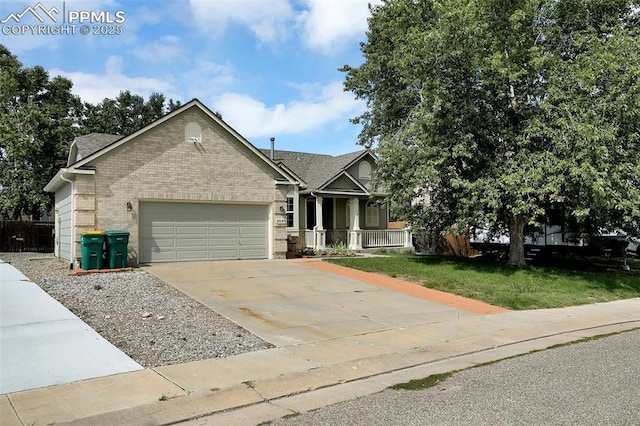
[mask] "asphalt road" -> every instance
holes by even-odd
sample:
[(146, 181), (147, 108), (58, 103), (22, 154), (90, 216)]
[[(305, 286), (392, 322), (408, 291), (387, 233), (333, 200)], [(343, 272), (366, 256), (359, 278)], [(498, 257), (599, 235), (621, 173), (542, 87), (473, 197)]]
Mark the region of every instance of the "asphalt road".
[(387, 389), (383, 392), (285, 419), (280, 419), (270, 424), (277, 425), (461, 425), (640, 425), (640, 329), (620, 334), (543, 351), (459, 372), (431, 388), (419, 391), (403, 391)]

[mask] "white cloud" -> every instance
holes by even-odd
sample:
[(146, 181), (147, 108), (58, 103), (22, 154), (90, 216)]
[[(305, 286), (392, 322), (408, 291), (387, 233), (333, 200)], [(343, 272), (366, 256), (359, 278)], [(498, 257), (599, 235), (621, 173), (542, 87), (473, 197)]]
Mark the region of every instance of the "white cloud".
[(191, 11), (196, 24), (203, 30), (209, 33), (220, 34), (226, 27), (229, 22), (234, 22), (249, 27), (254, 34), (261, 42), (271, 44), (286, 39), (289, 33), (287, 23), (293, 20), (294, 12), (287, 0), (252, 0), (232, 1), (226, 0), (213, 2), (205, 0), (190, 0)]
[(379, 4), (382, 0), (345, 0), (337, 1), (315, 0), (307, 0), (308, 10), (301, 13), (298, 20), (302, 28), (302, 34), (304, 42), (313, 49), (326, 53), (331, 53), (339, 50), (355, 38), (362, 38), (368, 26), (367, 19), (370, 15), (368, 4)]
[(220, 112), (225, 120), (247, 138), (277, 135), (301, 133), (322, 127), (332, 123), (340, 126), (348, 124), (348, 119), (363, 108), (363, 104), (353, 98), (351, 94), (343, 91), (342, 82), (333, 82), (323, 87), (320, 93), (316, 95), (316, 100), (298, 101), (292, 101), (287, 104), (278, 104), (274, 106), (268, 106), (256, 99), (246, 95), (235, 93), (226, 93), (216, 98), (213, 103), (213, 109)]
[(179, 37), (173, 36), (165, 36), (147, 44), (134, 48), (131, 52), (139, 58), (145, 61), (153, 63), (168, 63), (184, 59), (185, 55), (185, 50)]
[(186, 101), (194, 97), (201, 99), (209, 98), (213, 93), (220, 93), (235, 82), (234, 71), (233, 66), (228, 63), (221, 64), (209, 61), (203, 58), (199, 58), (191, 62), (188, 68), (179, 75), (179, 83), (181, 90), (189, 99), (182, 99)]
[(73, 93), (77, 95), (85, 102), (96, 103), (100, 102), (105, 98), (116, 98), (121, 91), (128, 90), (135, 94), (147, 97), (154, 92), (159, 92), (164, 94), (168, 98), (173, 97), (169, 91), (172, 85), (167, 81), (161, 80), (156, 78), (136, 77), (131, 77), (123, 74), (122, 69), (123, 63), (122, 59), (116, 56), (109, 56), (106, 62), (104, 72), (100, 74), (91, 74), (93, 73), (67, 71), (56, 68), (50, 69), (49, 73), (52, 77), (58, 75), (69, 78), (73, 83)]

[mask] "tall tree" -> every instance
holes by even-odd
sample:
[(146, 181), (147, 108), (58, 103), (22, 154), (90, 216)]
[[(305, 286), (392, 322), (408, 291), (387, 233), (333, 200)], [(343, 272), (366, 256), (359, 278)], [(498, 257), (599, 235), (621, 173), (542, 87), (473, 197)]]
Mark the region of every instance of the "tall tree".
[(29, 68), (22, 65), (14, 55), (4, 46), (0, 44), (0, 213), (2, 217), (17, 219), (24, 213), (36, 218), (40, 218), (40, 212), (49, 210), (52, 203), (51, 194), (44, 193), (43, 188), (56, 172), (66, 158), (68, 143), (74, 136), (77, 129), (77, 118), (82, 104), (71, 92), (72, 84), (70, 80), (60, 77), (50, 79), (46, 71), (40, 66)]
[(510, 232), (509, 264), (524, 266), (524, 238), (527, 226), (540, 227), (549, 208), (560, 203), (569, 207), (576, 221), (595, 223), (599, 226), (635, 228), (640, 225), (640, 139), (639, 101), (640, 49), (633, 4), (626, 0), (450, 0), (391, 0), (372, 8), (367, 41), (360, 47), (366, 61), (358, 67), (344, 66), (345, 88), (366, 101), (369, 109), (352, 121), (363, 124), (360, 143), (376, 146), (380, 161), (377, 175), (386, 183), (397, 214), (417, 225), (433, 228), (463, 229), (473, 225)]
[(128, 135), (147, 125), (180, 106), (180, 102), (169, 101), (167, 105), (164, 95), (157, 93), (152, 93), (146, 102), (142, 96), (134, 94), (127, 90), (122, 92), (114, 99), (106, 98), (98, 104), (85, 103), (85, 110), (82, 125), (82, 133), (89, 133), (94, 132), (121, 135)]

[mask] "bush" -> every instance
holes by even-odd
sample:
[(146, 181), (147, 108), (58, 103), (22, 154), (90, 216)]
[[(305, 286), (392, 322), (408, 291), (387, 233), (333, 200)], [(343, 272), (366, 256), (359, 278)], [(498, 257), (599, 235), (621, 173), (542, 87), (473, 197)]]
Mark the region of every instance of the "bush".
[(317, 254), (315, 250), (313, 248), (309, 247), (304, 247), (306, 248), (301, 249), (299, 253), (303, 256), (312, 256)]
[(325, 250), (327, 255), (332, 256), (353, 256), (353, 251), (345, 244), (340, 242), (333, 245), (328, 246), (326, 250)]
[(444, 253), (447, 249), (447, 244), (440, 232), (425, 230), (427, 229), (421, 229), (413, 232), (413, 243), (416, 253), (431, 254), (437, 254)]

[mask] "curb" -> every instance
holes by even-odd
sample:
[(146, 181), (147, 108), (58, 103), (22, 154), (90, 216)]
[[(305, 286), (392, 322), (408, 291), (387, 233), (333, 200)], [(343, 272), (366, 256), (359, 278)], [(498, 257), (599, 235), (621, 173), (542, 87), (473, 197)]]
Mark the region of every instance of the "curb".
[(585, 338), (640, 329), (640, 321), (633, 320), (617, 323), (545, 335), (454, 354), (434, 357), (431, 348), (422, 348), (412, 351), (384, 355), (331, 365), (304, 372), (251, 382), (211, 392), (195, 392), (166, 400), (82, 418), (61, 420), (73, 425), (117, 424), (166, 425), (198, 420), (204, 422), (198, 424), (256, 424), (276, 419), (289, 414), (305, 412), (343, 401), (378, 392), (392, 385), (441, 373), (473, 367), (478, 365), (549, 348), (555, 345), (568, 343)]

